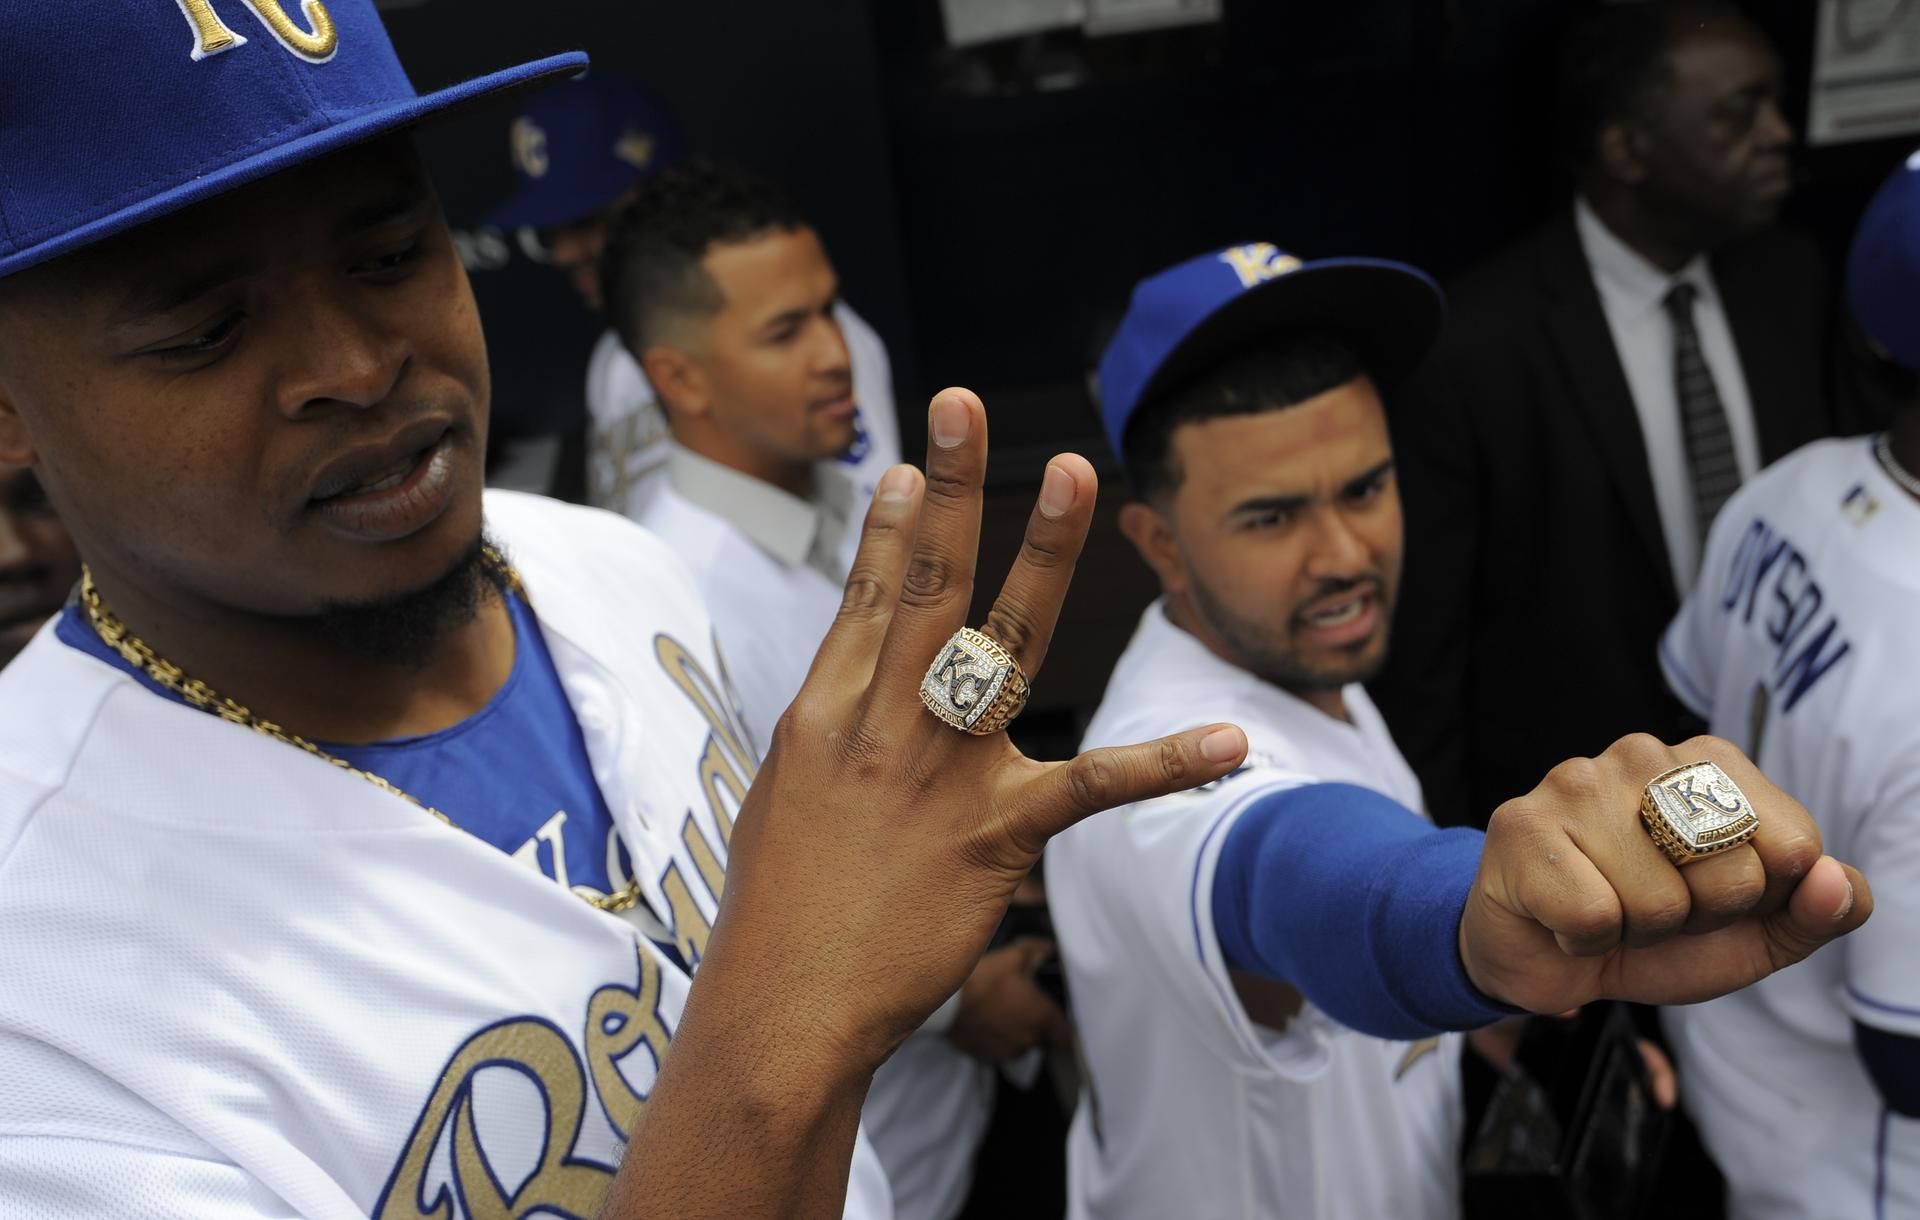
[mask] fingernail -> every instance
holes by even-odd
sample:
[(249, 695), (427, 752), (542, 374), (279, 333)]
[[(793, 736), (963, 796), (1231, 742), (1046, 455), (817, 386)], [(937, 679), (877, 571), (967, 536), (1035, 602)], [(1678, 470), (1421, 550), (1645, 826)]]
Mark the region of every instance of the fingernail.
[(953, 448), (963, 443), (970, 432), (971, 414), (966, 403), (954, 398), (942, 397), (934, 401), (931, 414), (931, 431), (935, 444), (942, 448)]
[(1832, 917), (1835, 921), (1843, 919), (1849, 915), (1855, 904), (1855, 892), (1850, 880), (1848, 880), (1845, 896), (1841, 904)]
[(913, 492), (915, 481), (915, 471), (911, 466), (897, 465), (888, 470), (879, 483), (876, 490), (876, 497), (880, 502), (887, 503), (903, 501), (909, 498)]
[(1242, 735), (1238, 729), (1229, 727), (1215, 730), (1201, 740), (1200, 749), (1202, 756), (1210, 762), (1219, 763), (1234, 759), (1240, 755), (1243, 747)]
[(1061, 516), (1071, 508), (1076, 492), (1076, 485), (1071, 475), (1056, 465), (1050, 465), (1046, 468), (1038, 503), (1039, 511), (1050, 520)]

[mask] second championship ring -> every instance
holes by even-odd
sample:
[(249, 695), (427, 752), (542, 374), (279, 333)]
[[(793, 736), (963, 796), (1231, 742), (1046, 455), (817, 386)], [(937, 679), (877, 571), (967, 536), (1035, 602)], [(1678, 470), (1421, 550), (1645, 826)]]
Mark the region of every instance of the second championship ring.
[(1028, 679), (1013, 656), (994, 639), (972, 628), (961, 628), (945, 644), (926, 673), (919, 690), (922, 701), (933, 714), (948, 725), (974, 735), (988, 735), (1002, 730), (1024, 707), (1029, 693)]
[(1641, 803), (1641, 815), (1654, 841), (1675, 865), (1684, 865), (1745, 843), (1757, 830), (1758, 819), (1743, 791), (1713, 762), (1699, 762), (1675, 768), (1658, 776), (1648, 784)]

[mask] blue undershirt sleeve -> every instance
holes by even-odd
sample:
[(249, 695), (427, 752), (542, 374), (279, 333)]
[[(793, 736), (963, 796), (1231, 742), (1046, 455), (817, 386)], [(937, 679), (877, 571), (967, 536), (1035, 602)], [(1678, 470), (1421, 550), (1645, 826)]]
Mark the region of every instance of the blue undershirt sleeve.
[(1372, 1036), (1407, 1039), (1482, 1026), (1521, 1011), (1492, 1001), (1471, 985), (1458, 954), (1459, 922), (1477, 870), (1484, 835), (1469, 829), (1439, 829), (1378, 791), (1332, 782), (1279, 790), (1256, 799), (1229, 831), (1220, 852), (1212, 893), (1213, 919), (1223, 956), (1230, 967), (1286, 982), (1340, 1024)]
[(1853, 1026), (1856, 1051), (1887, 1107), (1896, 1113), (1909, 1118), (1920, 1117), (1920, 1039), (1887, 1031), (1855, 1021)]

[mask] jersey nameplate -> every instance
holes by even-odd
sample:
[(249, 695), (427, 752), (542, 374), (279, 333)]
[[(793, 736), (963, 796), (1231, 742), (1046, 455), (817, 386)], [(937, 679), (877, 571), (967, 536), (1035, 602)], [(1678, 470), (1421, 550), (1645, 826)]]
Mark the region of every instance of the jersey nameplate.
[(1773, 693), (1780, 696), (1780, 713), (1789, 713), (1798, 701), (1851, 650), (1836, 613), (1825, 607), (1825, 595), (1804, 554), (1787, 537), (1756, 516), (1741, 537), (1728, 564), (1718, 604), (1721, 611), (1762, 636), (1775, 653), (1771, 682)]

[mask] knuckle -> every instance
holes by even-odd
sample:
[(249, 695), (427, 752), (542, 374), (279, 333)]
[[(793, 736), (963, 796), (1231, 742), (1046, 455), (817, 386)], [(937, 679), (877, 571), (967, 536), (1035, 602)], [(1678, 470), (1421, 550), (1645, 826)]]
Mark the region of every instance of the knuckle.
[(1609, 893), (1591, 895), (1585, 902), (1571, 910), (1566, 917), (1562, 931), (1569, 940), (1585, 945), (1605, 946), (1617, 940), (1621, 932), (1622, 912), (1616, 897)]
[(1566, 760), (1552, 768), (1547, 777), (1547, 785), (1560, 795), (1582, 805), (1593, 803), (1601, 799), (1610, 788), (1607, 768), (1598, 759), (1581, 757)]
[(876, 570), (870, 567), (858, 566), (851, 571), (843, 591), (840, 612), (843, 616), (858, 618), (870, 617), (884, 610), (888, 595), (887, 585)]
[(915, 554), (910, 562), (901, 587), (900, 599), (903, 603), (919, 608), (943, 605), (956, 592), (959, 581), (954, 566), (941, 556), (925, 552)]
[(1680, 928), (1685, 922), (1691, 911), (1691, 901), (1683, 887), (1678, 892), (1665, 890), (1656, 894), (1644, 894), (1637, 897), (1626, 913), (1626, 923), (1639, 936), (1665, 936)]
[(970, 479), (950, 469), (944, 469), (942, 463), (934, 462), (925, 475), (925, 501), (931, 503), (957, 504), (965, 501), (973, 494), (974, 484)]
[(1023, 560), (1032, 567), (1044, 570), (1052, 570), (1071, 565), (1075, 558), (1074, 549), (1067, 546), (1060, 530), (1054, 527), (1055, 523), (1047, 521), (1046, 528), (1028, 530), (1023, 541)]
[(1035, 618), (1027, 606), (1019, 599), (1003, 592), (990, 613), (987, 622), (987, 632), (1007, 650), (1019, 654), (1036, 635)]
[(1118, 783), (1118, 776), (1110, 756), (1098, 753), (1079, 756), (1068, 764), (1065, 776), (1070, 796), (1077, 808), (1095, 812), (1110, 807), (1110, 798)]
[(1612, 744), (1606, 753), (1631, 767), (1635, 772), (1648, 771), (1647, 778), (1669, 768), (1673, 752), (1658, 738), (1648, 733), (1637, 732), (1625, 735)]
[(1177, 785), (1183, 782), (1188, 775), (1191, 761), (1182, 743), (1177, 740), (1167, 740), (1160, 743), (1158, 751), (1158, 760), (1161, 773), (1169, 783)]

